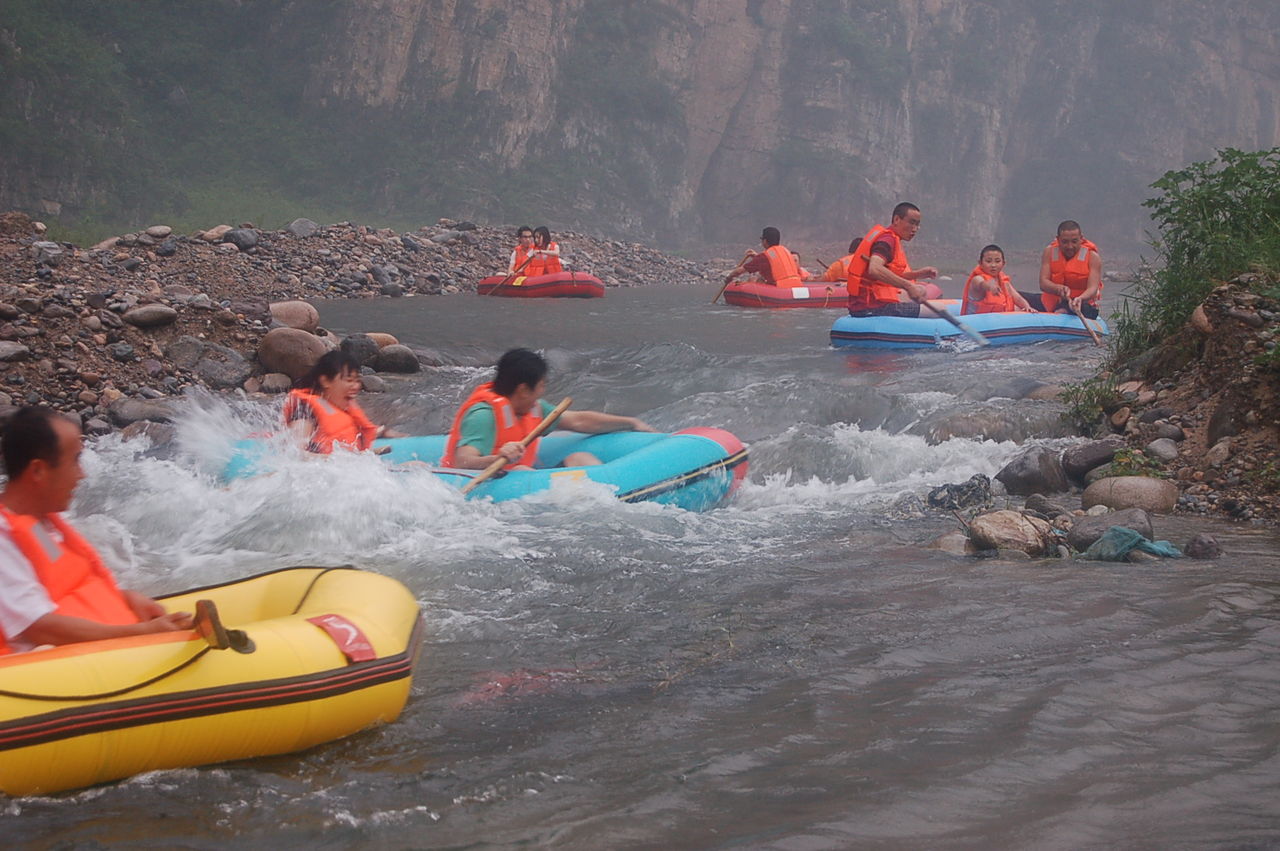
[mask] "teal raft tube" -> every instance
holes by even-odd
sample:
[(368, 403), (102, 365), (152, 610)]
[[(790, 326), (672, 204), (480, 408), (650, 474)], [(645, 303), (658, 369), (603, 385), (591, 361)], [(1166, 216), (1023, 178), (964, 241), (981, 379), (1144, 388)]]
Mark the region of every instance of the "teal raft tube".
[[(748, 471), (748, 450), (733, 434), (717, 428), (692, 428), (673, 433), (623, 432), (590, 435), (558, 431), (540, 439), (537, 470), (512, 470), (487, 480), (468, 494), (468, 498), (490, 498), (497, 502), (515, 499), (551, 489), (557, 482), (585, 479), (612, 487), (623, 502), (649, 501), (695, 511), (706, 511), (727, 501)], [(453, 487), (461, 488), (481, 471), (442, 468), (437, 465), (446, 443), (445, 434), (377, 440), (374, 447), (391, 447), (380, 459), (390, 464), (425, 463), (429, 469), (413, 466), (404, 467), (406, 473), (422, 472), (436, 476)], [(250, 439), (237, 442), (233, 456), (224, 471), (225, 479), (243, 478), (271, 471), (271, 447), (263, 440)], [(603, 462), (599, 466), (557, 467), (568, 454), (579, 451), (590, 452)]]
[[(857, 317), (845, 315), (835, 321), (830, 332), (830, 343), (836, 347), (895, 349), (932, 347), (943, 341), (969, 339), (957, 328), (942, 318), (914, 318), (883, 316)], [(1110, 333), (1103, 319), (1083, 320), (1072, 314), (1011, 312), (1004, 313), (969, 314), (957, 318), (988, 339), (993, 346), (1054, 341), (1090, 341), (1091, 337), (1084, 326), (1085, 321), (1101, 337)]]

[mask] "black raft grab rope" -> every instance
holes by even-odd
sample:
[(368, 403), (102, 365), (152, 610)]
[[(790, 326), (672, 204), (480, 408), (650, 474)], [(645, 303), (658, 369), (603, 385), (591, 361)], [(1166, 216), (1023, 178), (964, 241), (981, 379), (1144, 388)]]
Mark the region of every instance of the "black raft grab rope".
[[(113, 690), (90, 694), (54, 695), (30, 693), (0, 689), (0, 697), (49, 702), (91, 701), (118, 697), (146, 687), (174, 675), (195, 663), (212, 650), (232, 649), (244, 654), (252, 653), (256, 647), (244, 631), (225, 628), (222, 624), (215, 605), (211, 600), (199, 600), (196, 604), (195, 622), (193, 627), (208, 644), (188, 658), (168, 669), (143, 681)], [(354, 569), (348, 566), (326, 568), (312, 578), (292, 613), (300, 611), (319, 579), (332, 571)]]

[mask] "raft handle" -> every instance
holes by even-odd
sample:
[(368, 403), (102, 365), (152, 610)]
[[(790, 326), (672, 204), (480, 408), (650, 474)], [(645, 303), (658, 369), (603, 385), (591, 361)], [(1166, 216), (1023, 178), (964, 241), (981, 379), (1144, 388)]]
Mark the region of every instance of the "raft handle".
[(256, 650), (255, 644), (245, 631), (226, 628), (221, 621), (216, 605), (212, 600), (205, 599), (196, 601), (193, 629), (214, 649), (221, 650), (232, 649), (239, 653), (248, 654)]

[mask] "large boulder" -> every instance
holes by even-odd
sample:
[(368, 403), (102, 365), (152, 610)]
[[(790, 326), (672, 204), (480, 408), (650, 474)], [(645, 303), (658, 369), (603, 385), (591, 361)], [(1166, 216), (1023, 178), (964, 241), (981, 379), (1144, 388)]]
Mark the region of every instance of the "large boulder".
[(975, 517), (971, 522), (969, 530), (970, 537), (978, 548), (986, 550), (1016, 550), (1032, 556), (1045, 555), (1056, 550), (1053, 528), (1047, 522), (1012, 510), (1001, 510)]
[(257, 355), (259, 361), (267, 372), (279, 372), (288, 375), (292, 380), (296, 380), (306, 373), (328, 349), (321, 339), (307, 332), (292, 328), (276, 328), (268, 332), (259, 344)]
[(1089, 471), (1111, 461), (1117, 451), (1126, 445), (1121, 438), (1108, 438), (1080, 444), (1064, 450), (1061, 457), (1062, 466), (1069, 479), (1077, 483), (1083, 483)]
[(387, 333), (375, 332), (369, 332), (366, 336), (373, 340), (380, 348), (398, 344), (399, 340), (393, 335)]
[(1141, 476), (1120, 476), (1099, 479), (1088, 486), (1082, 496), (1082, 505), (1087, 509), (1097, 505), (1104, 505), (1114, 510), (1130, 508), (1140, 508), (1152, 513), (1170, 513), (1176, 505), (1179, 494), (1176, 484), (1164, 479)]
[(169, 306), (157, 303), (152, 303), (139, 306), (124, 313), (122, 317), (125, 322), (140, 328), (150, 328), (166, 326), (175, 322), (178, 317), (178, 311)]
[(252, 364), (238, 352), (228, 347), (206, 342), (193, 368), (194, 372), (209, 386), (218, 389), (229, 389), (240, 386), (253, 372)]
[(1063, 492), (1070, 488), (1057, 452), (1042, 446), (1036, 446), (1026, 450), (997, 473), (995, 478), (1002, 483), (1010, 494), (1025, 495)]
[(1137, 532), (1149, 540), (1153, 538), (1153, 529), (1150, 516), (1146, 510), (1139, 508), (1130, 508), (1095, 516), (1087, 516), (1076, 519), (1067, 536), (1067, 544), (1076, 551), (1083, 552), (1103, 535), (1111, 526), (1120, 526)]
[(294, 300), (272, 303), (269, 308), (272, 319), (287, 327), (313, 333), (318, 329), (320, 320), (319, 314), (315, 307), (304, 301)]
[(379, 371), (399, 373), (415, 373), (421, 371), (421, 365), (415, 353), (407, 346), (396, 344), (386, 346), (381, 348), (373, 365)]

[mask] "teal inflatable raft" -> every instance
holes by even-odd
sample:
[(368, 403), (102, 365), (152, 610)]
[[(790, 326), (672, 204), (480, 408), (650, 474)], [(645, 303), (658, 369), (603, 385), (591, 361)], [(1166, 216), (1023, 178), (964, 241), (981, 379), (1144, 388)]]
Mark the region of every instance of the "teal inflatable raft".
[[(624, 502), (652, 501), (695, 511), (710, 510), (728, 499), (748, 470), (748, 450), (732, 433), (716, 428), (692, 428), (673, 433), (620, 432), (592, 435), (558, 431), (540, 439), (537, 470), (512, 470), (479, 484), (467, 497), (505, 501), (548, 490), (558, 481), (589, 480), (610, 486)], [(381, 458), (389, 464), (426, 463), (429, 473), (460, 489), (481, 471), (444, 468), (436, 466), (447, 442), (444, 434), (377, 440), (374, 446), (391, 448)], [(224, 474), (228, 480), (268, 472), (272, 466), (269, 446), (264, 440), (240, 440)], [(557, 467), (566, 456), (575, 451), (588, 451), (604, 462), (596, 467)], [(403, 468), (408, 474), (422, 469), (416, 466)]]
[[(932, 347), (943, 341), (967, 339), (958, 328), (941, 318), (914, 318), (881, 316), (857, 317), (846, 315), (835, 320), (830, 332), (831, 344), (836, 347), (894, 349)], [(1049, 341), (1091, 341), (1090, 335), (1079, 317), (1069, 314), (1012, 312), (1005, 313), (969, 314), (958, 318), (967, 325), (988, 339), (992, 345), (1022, 344)], [(1101, 337), (1109, 333), (1106, 323), (1100, 319), (1084, 320)]]

